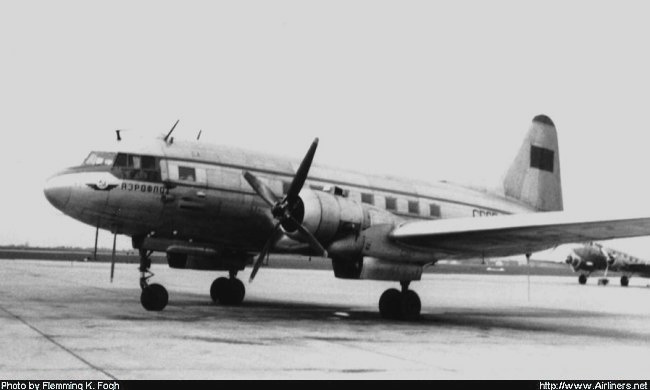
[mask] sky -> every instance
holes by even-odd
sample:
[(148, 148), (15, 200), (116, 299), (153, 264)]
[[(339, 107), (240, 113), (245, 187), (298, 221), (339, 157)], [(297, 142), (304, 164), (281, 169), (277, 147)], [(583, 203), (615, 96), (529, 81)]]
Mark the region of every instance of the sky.
[[(648, 7), (644, 2), (554, 1), (262, 1), (7, 1), (0, 2), (0, 109), (3, 139), (0, 143), (0, 168), (4, 178), (0, 200), (0, 245), (19, 244), (65, 246), (93, 246), (94, 229), (61, 214), (45, 200), (42, 190), (46, 178), (66, 167), (80, 163), (97, 145), (114, 140), (114, 129), (128, 129), (127, 135), (158, 136), (180, 118), (175, 137), (193, 139), (201, 128), (203, 142), (227, 144), (301, 158), (314, 137), (321, 138), (315, 163), (426, 180), (446, 179), (452, 181), (487, 185), (498, 182), (517, 150), (534, 115), (549, 114), (558, 128), (565, 210), (582, 212), (610, 210), (650, 215), (647, 141), (650, 80)], [(650, 258), (650, 238), (616, 241), (619, 249)], [(100, 246), (109, 247), (112, 239), (107, 232), (100, 234)], [(121, 236), (119, 247), (129, 247), (129, 240)]]

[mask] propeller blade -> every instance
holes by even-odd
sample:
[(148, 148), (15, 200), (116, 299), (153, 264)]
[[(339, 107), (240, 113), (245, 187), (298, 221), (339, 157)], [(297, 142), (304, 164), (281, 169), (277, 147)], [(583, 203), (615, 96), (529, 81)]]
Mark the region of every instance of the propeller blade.
[(271, 235), (265, 244), (263, 248), (255, 262), (253, 269), (249, 278), (249, 283), (252, 282), (262, 264), (264, 259), (275, 245), (277, 241), (281, 236), (283, 234), (280, 228), (280, 223), (275, 225), (275, 226)]
[(315, 154), (318, 145), (319, 139), (315, 138), (310, 147), (299, 167), (286, 195), (285, 199), (289, 205), (293, 205), (296, 201), (306, 179)]
[(306, 229), (302, 224), (298, 223), (295, 219), (291, 218), (291, 220), (295, 223), (299, 230), (307, 240), (312, 249), (316, 250), (320, 256), (327, 257), (327, 252), (325, 249), (313, 235), (313, 234)]
[(276, 205), (280, 201), (278, 199), (270, 188), (251, 173), (246, 170), (243, 174), (246, 180), (261, 198), (263, 198), (267, 204), (268, 204), (272, 207)]
[(111, 283), (113, 282), (115, 265), (116, 257), (116, 239), (117, 233), (114, 233), (113, 244), (111, 262), (111, 268), (110, 279)]
[(531, 254), (529, 253), (526, 254), (527, 274), (527, 299), (530, 303), (530, 262)]
[(111, 265), (110, 280), (112, 284), (114, 277), (115, 262), (115, 259), (113, 258), (111, 262)]

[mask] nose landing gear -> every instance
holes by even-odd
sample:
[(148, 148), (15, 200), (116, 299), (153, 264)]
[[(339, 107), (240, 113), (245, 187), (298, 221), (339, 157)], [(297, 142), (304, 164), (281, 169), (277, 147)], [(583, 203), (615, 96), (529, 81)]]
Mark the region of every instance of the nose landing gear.
[(162, 285), (154, 283), (149, 285), (148, 280), (155, 275), (149, 271), (151, 264), (151, 260), (150, 258), (152, 251), (141, 250), (139, 251), (140, 255), (140, 263), (139, 270), (141, 274), (140, 281), (140, 286), (142, 290), (140, 299), (143, 307), (149, 311), (160, 311), (164, 309), (168, 302), (168, 292)]

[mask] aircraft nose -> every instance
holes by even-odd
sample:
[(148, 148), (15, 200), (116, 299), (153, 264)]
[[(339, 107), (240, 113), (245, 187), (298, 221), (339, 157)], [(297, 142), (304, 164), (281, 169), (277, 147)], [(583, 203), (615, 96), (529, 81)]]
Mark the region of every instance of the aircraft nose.
[(62, 176), (58, 175), (52, 177), (47, 180), (44, 188), (44, 192), (45, 196), (50, 203), (59, 210), (63, 210), (67, 204), (71, 193), (71, 189)]

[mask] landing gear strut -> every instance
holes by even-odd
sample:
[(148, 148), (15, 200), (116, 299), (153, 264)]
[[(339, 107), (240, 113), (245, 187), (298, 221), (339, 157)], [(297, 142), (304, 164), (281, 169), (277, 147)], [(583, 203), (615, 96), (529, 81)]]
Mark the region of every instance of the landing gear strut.
[(380, 313), (383, 318), (405, 320), (409, 321), (419, 319), (421, 308), (421, 302), (418, 295), (413, 291), (408, 289), (410, 281), (401, 282), (402, 291), (395, 289), (387, 289), (381, 296), (379, 302), (379, 309)]
[(230, 271), (229, 278), (222, 277), (215, 279), (210, 288), (210, 296), (215, 303), (220, 303), (224, 305), (239, 305), (243, 301), (245, 294), (245, 286), (240, 280), (236, 278), (237, 271)]
[(602, 279), (601, 277), (598, 281), (598, 285), (601, 285), (606, 286), (609, 282), (608, 278), (608, 274), (609, 262), (606, 262), (606, 265), (604, 275)]
[(147, 251), (143, 249), (140, 249), (140, 263), (139, 270), (141, 274), (140, 281), (140, 286), (142, 290), (141, 297), (141, 303), (144, 308), (149, 311), (160, 311), (164, 309), (168, 302), (168, 292), (161, 284), (149, 284), (148, 281), (154, 274), (149, 271), (151, 265), (151, 261), (150, 257), (153, 251)]

